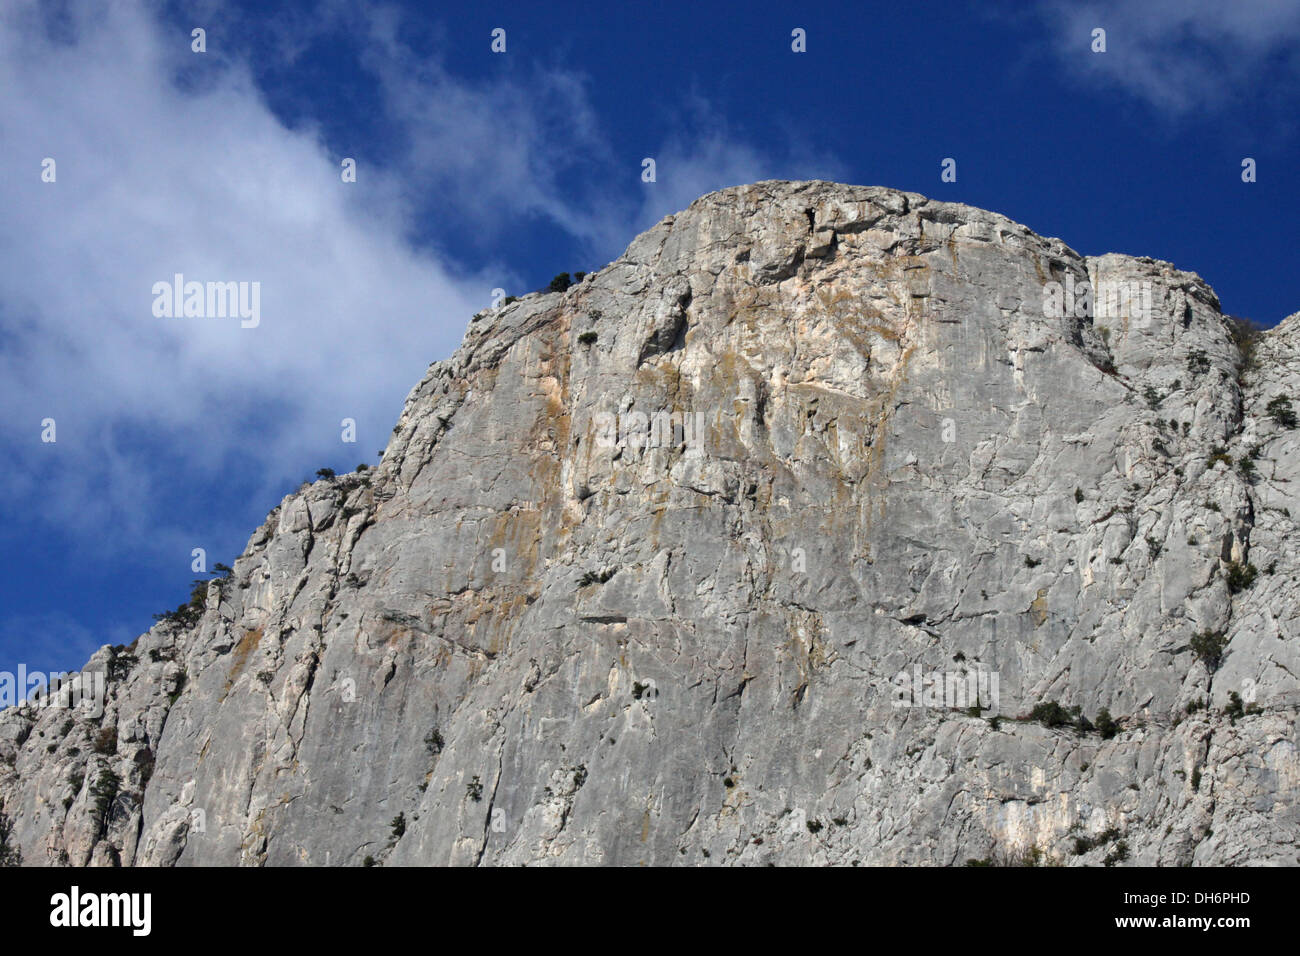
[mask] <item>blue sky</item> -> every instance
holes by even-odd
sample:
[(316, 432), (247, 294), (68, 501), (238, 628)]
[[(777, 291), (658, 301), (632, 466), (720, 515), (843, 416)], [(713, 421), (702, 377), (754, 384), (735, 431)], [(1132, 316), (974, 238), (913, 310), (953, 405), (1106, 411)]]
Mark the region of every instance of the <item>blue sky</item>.
[[(1293, 282), (1299, 183), (1300, 2), (1145, 0), (1141, 3), (471, 4), (463, 15), (430, 3), (45, 3), (5, 0), (0, 20), (0, 465), (8, 479), (0, 512), (0, 670), (77, 668), (101, 643), (127, 643), (187, 596), (193, 547), (229, 564), (278, 500), (322, 465), (341, 471), (376, 461), (406, 395), (430, 362), (448, 356), (495, 286), (514, 294), (543, 286), (554, 273), (603, 267), (641, 230), (711, 189), (767, 178), (820, 178), (901, 188), (999, 211), (1088, 255), (1114, 251), (1164, 258), (1209, 280), (1228, 311), (1270, 325), (1300, 308)], [(261, 282), (261, 321), (155, 318), (151, 285), (180, 272), (195, 278)], [(357, 159), (357, 183), (341, 182), (342, 158)], [(343, 417), (357, 420), (357, 443), (340, 441)], [(657, 183), (640, 181), (642, 158), (656, 159)], [(940, 182), (943, 158), (957, 160), (957, 182)], [(506, 53), (491, 53), (491, 30), (506, 29)], [(207, 53), (191, 51), (192, 28), (205, 28)], [(1242, 158), (1256, 160), (1257, 182), (1241, 182)], [(792, 29), (806, 30), (807, 53), (791, 51)], [(44, 418), (56, 420), (57, 442), (40, 441)], [(1106, 53), (1090, 50), (1095, 27), (1106, 29)], [(41, 182), (43, 159), (56, 159), (56, 182)]]

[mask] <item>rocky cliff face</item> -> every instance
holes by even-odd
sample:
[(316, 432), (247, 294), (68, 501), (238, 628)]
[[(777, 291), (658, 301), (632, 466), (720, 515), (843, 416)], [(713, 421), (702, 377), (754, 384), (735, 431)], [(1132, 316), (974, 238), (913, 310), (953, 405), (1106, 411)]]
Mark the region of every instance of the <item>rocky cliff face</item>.
[(14, 707), (0, 715), (0, 799), (26, 863), (219, 864), (948, 864), (1028, 858), (1072, 864), (1296, 864), (1300, 834), (1298, 791), (1300, 437), (1276, 396), (1300, 396), (1300, 315), (1257, 337), (1248, 363), (1206, 283), (1161, 261), (1115, 255), (1087, 259), (996, 214), (880, 188), (768, 182), (711, 194), (637, 238), (620, 259), (562, 293), (531, 295), (475, 318), (460, 349), (414, 387), (379, 468), (305, 486), (274, 509), (194, 625), (158, 624), (129, 648), (102, 648), (86, 669), (109, 673), (102, 718), (54, 708)]

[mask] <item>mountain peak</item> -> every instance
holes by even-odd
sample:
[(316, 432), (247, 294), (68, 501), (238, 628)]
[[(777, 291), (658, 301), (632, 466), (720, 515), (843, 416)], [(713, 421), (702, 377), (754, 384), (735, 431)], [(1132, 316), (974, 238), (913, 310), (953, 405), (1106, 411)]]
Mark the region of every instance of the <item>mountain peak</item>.
[(1294, 734), (1300, 668), (1293, 631), (1300, 449), (1277, 400), (1300, 385), (1292, 319), (1248, 349), (1203, 281), (1156, 259), (1086, 256), (995, 213), (878, 187), (772, 180), (710, 193), (635, 238), (621, 257), (562, 292), (529, 295), (475, 317), (460, 348), (413, 388), (378, 469), (317, 481), (280, 502), (192, 623), (159, 623), (129, 648), (104, 648), (87, 667), (108, 677), (101, 718), (25, 705), (0, 714), (0, 797), (27, 862), (278, 864), (445, 863), (955, 863), (1032, 853), (1065, 863), (1101, 863), (1119, 844), (1140, 864), (1294, 862), (1297, 820), (1272, 810), (1297, 756), (1265, 744)]

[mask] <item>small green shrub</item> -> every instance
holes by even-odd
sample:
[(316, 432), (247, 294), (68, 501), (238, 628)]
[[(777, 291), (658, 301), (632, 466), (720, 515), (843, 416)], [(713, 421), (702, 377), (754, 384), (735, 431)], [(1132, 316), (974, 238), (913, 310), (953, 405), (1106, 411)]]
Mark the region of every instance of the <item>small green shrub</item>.
[(1119, 839), (1121, 834), (1118, 828), (1112, 826), (1093, 837), (1084, 836), (1075, 838), (1074, 849), (1076, 855), (1082, 855), (1095, 848), (1100, 847)]
[(175, 686), (169, 696), (169, 704), (174, 704), (181, 695), (186, 685), (188, 676), (186, 671), (182, 670), (177, 674)]
[(1119, 731), (1119, 725), (1112, 717), (1108, 709), (1104, 707), (1098, 713), (1096, 718), (1095, 725), (1097, 730), (1104, 739), (1111, 739), (1116, 736)]
[(1069, 727), (1080, 733), (1090, 732), (1094, 729), (1093, 724), (1083, 715), (1080, 705), (1067, 708), (1054, 701), (1045, 701), (1035, 705), (1030, 712), (1028, 719), (1040, 723), (1047, 728)]
[(120, 790), (121, 778), (111, 770), (105, 770), (99, 777), (90, 791), (98, 828), (98, 834), (102, 836), (107, 827), (108, 819), (112, 806)]
[(1300, 424), (1289, 397), (1282, 395), (1277, 395), (1266, 404), (1266, 413), (1279, 425), (1284, 428), (1291, 429), (1296, 428)]
[(1237, 347), (1239, 355), (1238, 368), (1238, 379), (1239, 383), (1243, 381), (1246, 374), (1255, 367), (1256, 354), (1255, 346), (1261, 331), (1260, 327), (1248, 318), (1234, 316), (1227, 316), (1227, 321), (1229, 334)]
[(598, 572), (587, 572), (579, 579), (578, 586), (583, 587), (598, 583), (604, 583), (611, 579), (616, 572), (616, 569), (609, 569)]
[(1251, 562), (1243, 565), (1235, 561), (1229, 561), (1227, 568), (1226, 582), (1231, 593), (1236, 594), (1251, 587), (1255, 581), (1258, 571)]
[(1049, 728), (1064, 726), (1072, 723), (1072, 716), (1071, 712), (1055, 701), (1046, 701), (1035, 705), (1030, 712), (1030, 719), (1038, 722)]
[(1129, 849), (1125, 840), (1119, 840), (1107, 855), (1103, 861), (1103, 865), (1107, 867), (1112, 867), (1117, 863), (1128, 859), (1129, 855)]
[(117, 732), (116, 727), (102, 727), (94, 737), (92, 748), (96, 754), (110, 756), (117, 753)]
[(1022, 849), (998, 849), (991, 856), (980, 859), (968, 858), (964, 864), (968, 867), (1037, 867), (1054, 865), (1037, 845)]
[(1227, 641), (1223, 633), (1207, 630), (1194, 634), (1189, 644), (1190, 648), (1212, 674), (1220, 666)]
[(595, 331), (582, 332), (578, 337), (579, 344), (588, 345), (595, 343), (598, 337)]
[(137, 656), (129, 653), (117, 653), (111, 658), (106, 667), (105, 677), (108, 681), (113, 682), (122, 680), (128, 675), (138, 662)]
[(1223, 714), (1229, 717), (1231, 722), (1234, 724), (1238, 718), (1244, 715), (1245, 711), (1243, 700), (1237, 692), (1233, 691), (1229, 693), (1229, 703), (1224, 709)]
[(12, 825), (6, 814), (0, 812), (0, 867), (18, 867), (22, 865), (22, 857), (21, 850), (16, 847), (11, 846), (9, 842), (12, 835)]

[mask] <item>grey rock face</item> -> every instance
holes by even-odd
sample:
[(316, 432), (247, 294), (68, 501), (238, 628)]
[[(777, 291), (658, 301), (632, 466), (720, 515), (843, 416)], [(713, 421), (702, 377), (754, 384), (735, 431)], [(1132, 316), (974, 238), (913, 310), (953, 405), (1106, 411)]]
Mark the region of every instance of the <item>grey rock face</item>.
[[(880, 188), (771, 181), (710, 194), (636, 238), (622, 257), (563, 293), (529, 295), (472, 323), (461, 348), (414, 387), (378, 469), (306, 485), (273, 510), (195, 625), (158, 624), (127, 650), (101, 649), (86, 671), (111, 671), (103, 718), (27, 705), (0, 714), (0, 799), (26, 863), (227, 864), (949, 864), (1027, 856), (1068, 864), (1296, 864), (1300, 834), (1296, 740), (1300, 635), (1300, 430), (1286, 426), (1276, 396), (1300, 396), (1300, 314), (1257, 338), (1248, 368), (1214, 294), (1199, 277), (1155, 260), (1114, 255), (1088, 259), (997, 214)], [(1105, 734), (1023, 718), (1045, 701), (1116, 720)]]

